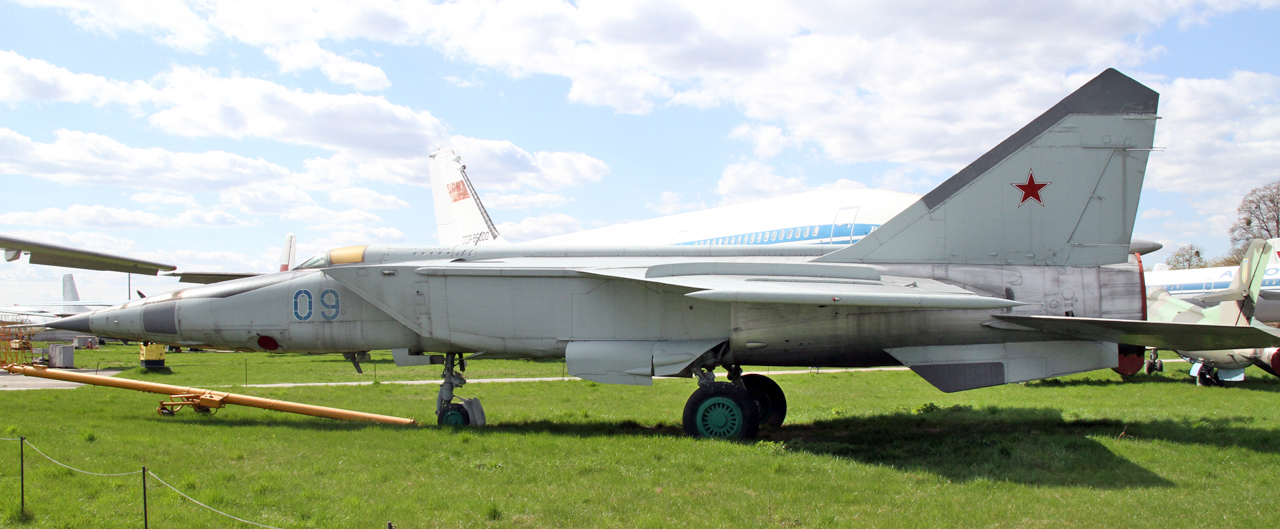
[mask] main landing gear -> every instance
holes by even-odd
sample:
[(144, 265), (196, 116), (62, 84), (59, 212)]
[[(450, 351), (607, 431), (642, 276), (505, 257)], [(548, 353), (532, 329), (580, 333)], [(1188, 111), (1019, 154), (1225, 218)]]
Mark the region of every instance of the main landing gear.
[(1217, 369), (1206, 366), (1200, 362), (1192, 366), (1191, 376), (1195, 377), (1197, 386), (1208, 387), (1222, 387), (1224, 384), (1217, 374)]
[(1149, 357), (1144, 363), (1144, 370), (1145, 374), (1150, 375), (1156, 372), (1163, 372), (1163, 362), (1159, 359), (1157, 349), (1151, 347)]
[(465, 371), (466, 365), (466, 360), (461, 358), (458, 353), (449, 353), (445, 355), (444, 369), (442, 375), (443, 380), (437, 398), (437, 424), (443, 426), (481, 426), (485, 424), (485, 418), (483, 409), (478, 398), (465, 399), (460, 397), (457, 403), (453, 402), (455, 396), (453, 392), (455, 388), (465, 385), (466, 381), (459, 371)]
[(699, 387), (687, 401), (683, 415), (683, 429), (689, 436), (728, 439), (753, 439), (761, 426), (777, 428), (784, 422), (786, 413), (786, 400), (783, 391), (773, 380), (765, 376), (756, 374), (743, 375), (740, 367), (735, 365), (727, 367), (729, 382), (715, 382), (714, 365), (709, 367), (698, 367), (695, 372)]

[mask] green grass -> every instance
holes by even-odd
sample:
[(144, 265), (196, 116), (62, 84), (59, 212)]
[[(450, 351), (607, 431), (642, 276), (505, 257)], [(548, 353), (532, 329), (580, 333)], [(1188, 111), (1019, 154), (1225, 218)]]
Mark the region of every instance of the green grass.
[[(1166, 374), (1123, 381), (1108, 370), (1052, 381), (942, 394), (911, 373), (898, 371), (777, 376), (791, 407), (787, 425), (752, 444), (697, 440), (680, 435), (679, 412), (695, 384), (689, 380), (657, 380), (654, 387), (610, 386), (578, 381), (467, 385), (459, 394), (482, 397), (491, 426), (473, 429), (393, 427), (342, 422), (232, 407), (210, 417), (186, 412), (164, 419), (152, 411), (159, 396), (102, 388), (0, 392), (0, 437), (26, 436), (38, 447), (69, 465), (98, 472), (124, 472), (144, 466), (202, 502), (247, 519), (282, 527), (434, 527), (721, 527), (922, 527), (1274, 526), (1273, 491), (1280, 490), (1280, 381), (1251, 368), (1248, 382), (1229, 388), (1198, 388), (1186, 375), (1186, 364), (1169, 364)], [(28, 521), (17, 514), (17, 444), (0, 442), (0, 523), (22, 527), (117, 527), (141, 522), (140, 477), (106, 478), (74, 474), (27, 452)], [(430, 418), (436, 387), (382, 384), (352, 387), (242, 388), (243, 393), (385, 414)], [(149, 505), (153, 527), (232, 527), (227, 521), (153, 484)]]

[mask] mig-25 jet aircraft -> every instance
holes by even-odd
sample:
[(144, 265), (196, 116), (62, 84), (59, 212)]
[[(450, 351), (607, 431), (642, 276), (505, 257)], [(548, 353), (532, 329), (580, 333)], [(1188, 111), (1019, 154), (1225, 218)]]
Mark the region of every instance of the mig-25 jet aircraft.
[[(699, 386), (684, 406), (684, 430), (694, 436), (752, 438), (761, 424), (778, 425), (785, 419), (785, 394), (766, 376), (742, 376), (741, 365), (842, 367), (905, 365), (944, 392), (958, 391), (1117, 366), (1118, 351), (1156, 347), (1194, 350), (1280, 346), (1278, 333), (1261, 328), (1145, 321), (1142, 271), (1129, 254), (1132, 229), (1155, 126), (1158, 94), (1109, 68), (875, 230), (852, 245), (663, 245), (659, 246), (467, 245), (428, 247), (373, 245), (334, 249), (290, 271), (190, 288), (55, 322), (54, 327), (161, 343), (266, 351), (343, 352), (391, 349), (398, 365), (444, 364), (436, 415), (441, 424), (482, 423), (484, 411), (473, 398), (454, 403), (463, 361), (490, 358), (565, 358), (569, 374), (603, 383), (650, 384), (653, 376), (696, 376)], [(723, 367), (729, 382), (717, 382), (713, 371)]]

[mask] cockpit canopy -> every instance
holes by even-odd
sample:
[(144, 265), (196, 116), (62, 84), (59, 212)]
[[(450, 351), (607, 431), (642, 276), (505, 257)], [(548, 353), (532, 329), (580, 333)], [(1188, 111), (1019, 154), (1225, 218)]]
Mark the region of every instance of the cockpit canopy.
[(305, 261), (294, 268), (294, 270), (315, 269), (326, 268), (330, 266), (342, 264), (360, 263), (364, 261), (367, 245), (362, 245), (339, 248), (320, 253)]

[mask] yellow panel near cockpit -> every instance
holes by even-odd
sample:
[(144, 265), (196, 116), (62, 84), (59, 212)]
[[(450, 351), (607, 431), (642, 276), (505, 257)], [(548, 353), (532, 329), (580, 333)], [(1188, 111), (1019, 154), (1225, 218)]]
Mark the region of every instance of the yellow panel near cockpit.
[(353, 246), (335, 249), (329, 252), (329, 259), (331, 264), (335, 265), (339, 264), (360, 263), (364, 261), (364, 257), (367, 245)]

